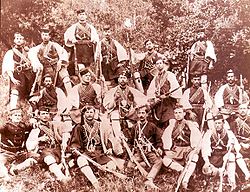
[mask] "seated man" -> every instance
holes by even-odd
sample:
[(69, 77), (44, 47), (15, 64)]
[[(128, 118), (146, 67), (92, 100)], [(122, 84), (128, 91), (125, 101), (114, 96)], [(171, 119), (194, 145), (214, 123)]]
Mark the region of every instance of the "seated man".
[(34, 163), (36, 161), (32, 158), (29, 158), (27, 151), (25, 147), (25, 143), (28, 137), (28, 135), (32, 128), (33, 127), (29, 126), (22, 122), (23, 116), (21, 109), (13, 109), (10, 111), (10, 115), (9, 119), (10, 119), (4, 126), (0, 127), (0, 171), (0, 178), (2, 177), (7, 180), (10, 179), (7, 167), (12, 163), (15, 161), (16, 163), (12, 165), (10, 169), (10, 173), (14, 175), (14, 171), (21, 170), (22, 170), (28, 167)]
[(27, 140), (26, 145), (26, 146), (29, 152), (30, 151), (40, 154), (40, 157), (39, 162), (40, 162), (49, 168), (49, 171), (53, 173), (56, 177), (56, 179), (63, 182), (66, 182), (70, 179), (62, 172), (60, 164), (61, 160), (61, 156), (60, 137), (57, 132), (51, 121), (51, 117), (49, 111), (46, 107), (41, 107), (40, 109), (39, 107), (38, 118), (38, 122), (34, 124), (34, 127), (31, 131)]
[[(209, 124), (209, 131), (208, 129), (203, 138), (202, 145), (202, 156), (205, 162), (202, 170), (204, 174), (211, 175), (209, 176), (214, 176), (219, 174), (223, 174), (225, 172), (224, 168), (228, 176), (228, 180), (232, 190), (234, 190), (236, 186), (235, 172), (236, 168), (236, 162), (245, 174), (245, 179), (248, 180), (250, 176), (249, 172), (244, 161), (241, 157), (240, 151), (240, 146), (235, 136), (230, 129), (229, 124), (224, 120), (222, 115), (218, 115), (214, 117), (214, 122), (211, 117)], [(223, 167), (224, 163), (227, 167)]]
[[(104, 152), (104, 148), (109, 150), (105, 150), (106, 153), (110, 155), (112, 147), (111, 145), (104, 145), (105, 138), (105, 134), (100, 127), (100, 122), (94, 119), (95, 109), (93, 106), (86, 106), (82, 111), (82, 116), (81, 123), (77, 124), (74, 128), (71, 135), (69, 142), (67, 140), (63, 141), (63, 145), (64, 144), (68, 143), (68, 148), (75, 149), (80, 152), (89, 157), (98, 163), (102, 165), (106, 165), (106, 167), (113, 170), (116, 169), (116, 165)], [(79, 167), (81, 171), (87, 178), (92, 184), (96, 191), (100, 191), (99, 183), (91, 168), (87, 159), (83, 156), (79, 155), (79, 153), (74, 154), (77, 166)]]
[[(182, 181), (182, 185), (183, 189), (187, 189), (189, 180), (193, 173), (196, 167), (196, 162), (198, 161), (198, 157), (199, 149), (197, 152), (196, 148), (200, 145), (201, 141), (201, 134), (197, 123), (192, 121), (186, 120), (184, 119), (185, 113), (183, 106), (177, 104), (174, 108), (174, 113), (175, 119), (171, 119), (169, 126), (165, 130), (162, 136), (163, 147), (165, 154), (163, 160), (163, 164), (167, 167), (177, 171), (183, 171), (184, 165), (189, 167), (186, 167), (186, 173)], [(185, 163), (189, 162), (189, 164)]]
[(137, 114), (138, 120), (136, 124), (132, 127), (132, 140), (134, 144), (134, 149), (135, 147), (136, 151), (135, 157), (137, 157), (138, 161), (142, 161), (149, 163), (148, 166), (151, 162), (150, 169), (150, 171), (147, 176), (147, 180), (145, 183), (145, 185), (151, 188), (157, 189), (158, 188), (153, 182), (153, 181), (160, 170), (162, 165), (162, 160), (161, 156), (163, 151), (162, 150), (162, 142), (161, 138), (162, 134), (162, 130), (152, 123), (147, 120), (149, 110), (147, 106), (142, 106), (137, 109)]

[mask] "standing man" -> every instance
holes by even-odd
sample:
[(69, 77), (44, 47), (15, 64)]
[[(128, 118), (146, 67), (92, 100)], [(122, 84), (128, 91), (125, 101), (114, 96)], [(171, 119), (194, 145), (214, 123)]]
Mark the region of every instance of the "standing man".
[(126, 63), (129, 59), (125, 48), (117, 41), (113, 39), (112, 38), (112, 32), (109, 25), (105, 25), (103, 29), (103, 33), (104, 37), (98, 44), (97, 49), (97, 57), (98, 63), (101, 62), (101, 66), (98, 66), (99, 69), (106, 81), (108, 81), (113, 85), (117, 85), (118, 81), (119, 74), (126, 69)]
[(155, 50), (155, 46), (153, 41), (152, 39), (148, 39), (144, 42), (144, 46), (146, 49), (147, 50), (143, 59), (140, 63), (139, 66), (138, 71), (140, 74), (144, 91), (146, 93), (153, 78), (155, 74), (156, 70), (155, 63), (157, 59), (158, 58), (162, 56)]
[(173, 108), (174, 106), (181, 97), (182, 95), (182, 91), (180, 86), (177, 80), (175, 75), (172, 72), (168, 71), (170, 65), (168, 62), (164, 62), (162, 58), (157, 58), (155, 65), (156, 65), (157, 70), (157, 74), (152, 81), (149, 87), (147, 94), (148, 97), (151, 101), (151, 106), (154, 120), (158, 123), (159, 127), (164, 128), (168, 127), (168, 120), (174, 117)]
[(12, 49), (8, 50), (3, 59), (2, 70), (2, 75), (7, 75), (10, 80), (10, 109), (14, 109), (17, 107), (18, 101), (18, 100), (23, 99), (27, 99), (29, 96), (35, 77), (35, 75), (32, 70), (32, 66), (29, 59), (28, 58), (28, 51), (29, 51), (27, 47), (25, 47), (25, 43), (24, 36), (20, 33), (16, 32), (14, 35), (14, 46)]
[[(165, 154), (163, 159), (163, 163), (165, 166), (177, 171), (180, 172), (184, 170), (184, 166), (188, 166), (185, 168), (186, 172), (181, 182), (183, 188), (187, 190), (188, 186), (189, 180), (193, 173), (196, 167), (196, 162), (198, 161), (198, 157), (199, 150), (196, 150), (201, 142), (201, 132), (199, 131), (199, 127), (197, 123), (192, 121), (184, 120), (185, 112), (182, 105), (176, 105), (174, 111), (175, 120), (171, 118), (169, 126), (165, 130), (162, 136), (163, 147)], [(189, 162), (189, 164), (185, 163)]]
[(62, 46), (55, 42), (51, 41), (50, 30), (47, 26), (46, 28), (41, 29), (41, 33), (42, 43), (31, 49), (30, 48), (29, 57), (32, 63), (33, 68), (38, 72), (42, 71), (43, 76), (46, 74), (50, 74), (53, 78), (53, 82), (54, 86), (59, 86), (61, 82), (63, 82), (66, 92), (67, 96), (68, 95), (72, 87), (71, 83), (67, 69), (68, 63), (68, 56), (67, 52)]
[(201, 75), (201, 84), (206, 90), (207, 88), (207, 76), (208, 70), (214, 69), (213, 68), (213, 63), (216, 62), (216, 57), (214, 49), (214, 47), (211, 41), (207, 40), (204, 29), (200, 29), (198, 32), (197, 37), (197, 41), (192, 45), (190, 55), (190, 60), (189, 73), (190, 75), (197, 74)]
[(249, 101), (249, 97), (245, 91), (241, 89), (241, 87), (236, 84), (236, 78), (234, 73), (231, 69), (227, 71), (227, 74), (226, 79), (227, 83), (221, 86), (215, 95), (215, 103), (216, 107), (218, 107), (220, 111), (222, 111), (225, 113), (232, 114), (230, 113), (235, 112), (237, 111), (240, 104), (247, 103), (248, 105)]
[(103, 103), (105, 108), (107, 109), (110, 116), (113, 130), (116, 138), (121, 138), (123, 134), (121, 133), (128, 127), (128, 123), (129, 121), (131, 125), (131, 120), (134, 121), (135, 119), (135, 107), (139, 105), (144, 105), (147, 103), (147, 99), (145, 95), (136, 89), (132, 88), (128, 84), (129, 79), (131, 76), (126, 70), (119, 75), (118, 81), (118, 85), (107, 92), (104, 98), (104, 99)]
[(204, 108), (209, 109), (211, 109), (213, 104), (212, 100), (211, 99), (207, 90), (202, 87), (201, 86), (201, 79), (200, 75), (193, 75), (191, 78), (191, 83), (192, 83), (191, 87), (185, 90), (180, 101), (180, 104), (183, 105), (184, 108), (189, 115), (190, 119), (195, 121), (198, 122), (199, 126), (201, 124), (204, 111)]
[[(77, 16), (78, 22), (74, 24), (65, 31), (64, 37), (65, 45), (69, 48), (71, 48), (71, 53), (70, 60), (76, 60), (74, 64), (82, 64), (86, 67), (90, 67), (91, 65), (94, 61), (95, 60), (96, 46), (99, 41), (99, 37), (95, 28), (95, 27), (88, 23), (87, 19), (88, 17), (86, 11), (83, 9), (81, 9), (77, 11)], [(78, 66), (73, 65), (68, 67), (71, 75), (78, 75), (76, 69), (78, 70)]]

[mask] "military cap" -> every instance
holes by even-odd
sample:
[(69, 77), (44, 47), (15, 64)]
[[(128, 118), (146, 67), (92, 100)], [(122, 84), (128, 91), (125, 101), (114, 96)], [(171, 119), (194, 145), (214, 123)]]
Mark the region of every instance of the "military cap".
[(38, 109), (39, 111), (43, 111), (50, 112), (50, 109), (48, 107), (44, 106), (39, 106)]
[(43, 80), (45, 80), (45, 78), (50, 77), (52, 80), (52, 75), (48, 73), (47, 73), (43, 76)]
[(120, 72), (119, 75), (120, 76), (126, 76), (127, 78), (131, 78), (131, 74), (128, 70), (124, 70)]
[(111, 26), (109, 25), (104, 25), (103, 30), (103, 31), (107, 31), (111, 29)]
[(202, 26), (200, 26), (196, 31), (197, 33), (202, 32), (204, 32), (205, 34), (206, 29)]
[(227, 70), (226, 74), (227, 72), (227, 74), (231, 73), (235, 73), (234, 72), (232, 69), (228, 69), (230, 70)]
[(81, 68), (83, 69), (79, 69), (79, 72), (81, 76), (86, 74), (91, 72), (90, 71), (88, 68)]
[(191, 78), (201, 77), (201, 74), (197, 73), (193, 73), (192, 75), (191, 73)]
[(84, 13), (86, 13), (85, 9), (80, 9), (76, 11), (77, 14)]
[(95, 107), (92, 105), (86, 104), (82, 109), (81, 111), (83, 115), (87, 110), (93, 109), (95, 112)]
[(51, 30), (49, 26), (45, 26), (40, 29), (40, 33), (51, 33)]
[(148, 39), (144, 41), (144, 45), (145, 47), (147, 43), (150, 42), (154, 43), (154, 40), (150, 39)]
[(179, 103), (176, 103), (173, 108), (175, 110), (176, 109), (180, 109), (178, 108), (182, 109), (180, 108), (185, 109), (182, 107), (184, 106)]
[(16, 113), (23, 113), (22, 109), (18, 107), (17, 108), (11, 109), (9, 112), (10, 115), (12, 115)]
[(223, 120), (223, 115), (221, 114), (217, 114), (219, 115), (214, 116), (214, 121), (219, 120)]

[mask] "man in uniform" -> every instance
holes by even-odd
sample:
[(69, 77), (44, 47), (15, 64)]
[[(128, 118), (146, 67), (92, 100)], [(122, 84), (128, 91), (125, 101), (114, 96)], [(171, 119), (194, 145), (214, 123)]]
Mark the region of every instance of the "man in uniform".
[(136, 156), (139, 162), (139, 160), (143, 162), (148, 161), (148, 163), (152, 163), (152, 167), (150, 164), (150, 170), (147, 176), (147, 180), (145, 183), (145, 185), (151, 188), (157, 189), (158, 188), (154, 183), (153, 181), (160, 170), (162, 165), (162, 160), (161, 156), (163, 152), (162, 149), (162, 142), (161, 138), (162, 134), (162, 130), (157, 127), (153, 123), (148, 121), (147, 119), (149, 111), (149, 108), (146, 106), (142, 106), (137, 108), (137, 114), (138, 120), (136, 124), (132, 127), (132, 136), (131, 140), (132, 140), (136, 149), (136, 151), (135, 158)]
[(198, 122), (199, 126), (201, 124), (204, 111), (204, 108), (209, 109), (211, 109), (213, 104), (212, 100), (211, 99), (207, 90), (202, 87), (201, 86), (201, 80), (200, 75), (193, 75), (191, 79), (191, 83), (192, 83), (191, 87), (185, 90), (180, 101), (180, 104), (183, 105), (184, 108), (189, 115), (190, 119), (195, 121)]
[(227, 71), (227, 75), (226, 77), (227, 83), (221, 86), (219, 89), (216, 93), (214, 98), (216, 107), (218, 107), (220, 111), (221, 111), (224, 113), (230, 114), (237, 111), (239, 105), (245, 103), (249, 103), (249, 98), (247, 94), (241, 87), (236, 84), (236, 78), (234, 73), (231, 69)]
[[(188, 167), (185, 167), (186, 173), (182, 179), (181, 182), (183, 188), (187, 190), (188, 186), (189, 180), (193, 173), (196, 167), (196, 163), (198, 160), (198, 156), (199, 150), (198, 150), (202, 138), (200, 130), (199, 132), (199, 127), (197, 123), (192, 121), (186, 120), (184, 119), (185, 113), (182, 105), (177, 104), (174, 109), (174, 113), (175, 119), (171, 119), (168, 127), (164, 131), (162, 136), (163, 148), (165, 155), (163, 159), (163, 164), (167, 167), (171, 169), (175, 170), (179, 172), (184, 170), (184, 165)], [(186, 163), (189, 162), (189, 164)]]
[(42, 71), (42, 77), (46, 74), (50, 74), (53, 78), (53, 82), (54, 86), (60, 86), (60, 83), (63, 82), (66, 93), (68, 95), (72, 87), (71, 83), (67, 69), (68, 63), (68, 56), (67, 52), (62, 46), (55, 42), (51, 41), (50, 31), (51, 30), (47, 27), (41, 29), (41, 33), (42, 43), (31, 49), (30, 48), (29, 57), (32, 63), (33, 67), (37, 73), (41, 73)]
[(140, 74), (141, 79), (144, 91), (146, 93), (152, 80), (154, 76), (156, 71), (155, 66), (156, 59), (160, 57), (161, 56), (155, 49), (154, 43), (153, 40), (149, 39), (147, 39), (144, 43), (144, 45), (147, 51), (143, 59), (140, 63), (138, 69), (138, 71)]
[(136, 89), (133, 88), (128, 85), (129, 78), (131, 77), (129, 73), (126, 70), (119, 75), (118, 81), (118, 85), (107, 92), (104, 98), (103, 104), (106, 109), (107, 109), (111, 119), (112, 126), (115, 136), (115, 137), (120, 138), (122, 137), (122, 131), (130, 125), (127, 124), (132, 122), (130, 121), (135, 121), (135, 110), (136, 106), (144, 105), (147, 103), (147, 99), (145, 95)]
[(33, 73), (31, 64), (27, 53), (29, 48), (25, 47), (25, 43), (24, 36), (20, 33), (15, 33), (14, 36), (14, 47), (6, 53), (3, 59), (2, 70), (2, 75), (7, 75), (10, 79), (10, 109), (15, 109), (17, 106), (19, 98), (20, 99), (28, 99), (35, 77), (35, 74)]
[(71, 48), (71, 53), (70, 60), (76, 60), (74, 61), (76, 65), (77, 66), (71, 65), (69, 66), (69, 70), (71, 75), (78, 75), (76, 70), (78, 70), (78, 68), (77, 64), (82, 64), (86, 67), (90, 67), (93, 62), (94, 62), (95, 58), (95, 56), (96, 46), (99, 41), (99, 37), (97, 33), (97, 30), (92, 25), (87, 22), (87, 18), (88, 18), (86, 11), (82, 9), (81, 9), (76, 12), (78, 13), (77, 14), (78, 22), (74, 24), (65, 31), (64, 37), (65, 45), (69, 48)]
[(64, 92), (59, 88), (54, 86), (52, 77), (50, 74), (46, 74), (43, 78), (43, 84), (44, 88), (38, 93), (39, 94), (34, 96), (28, 101), (30, 101), (34, 111), (36, 110), (42, 106), (44, 106), (50, 110), (50, 112), (55, 114), (55, 116), (57, 112), (59, 114), (61, 113), (66, 109), (70, 107), (69, 102), (67, 102), (67, 98)]
[(111, 38), (112, 32), (109, 25), (107, 25), (103, 28), (103, 32), (104, 38), (98, 43), (97, 48), (97, 63), (101, 62), (101, 65), (97, 66), (97, 68), (104, 77), (106, 81), (109, 81), (111, 85), (117, 85), (118, 81), (118, 77), (120, 73), (126, 69), (126, 65), (129, 58), (125, 49), (119, 42)]
[(27, 151), (25, 147), (25, 143), (32, 128), (30, 125), (26, 125), (26, 124), (22, 122), (23, 118), (23, 114), (21, 110), (22, 109), (12, 109), (10, 112), (9, 120), (4, 126), (0, 127), (0, 178), (2, 177), (7, 180), (10, 179), (7, 168), (11, 163), (12, 165), (9, 170), (11, 174), (14, 174), (14, 171), (22, 170), (28, 167), (37, 161), (33, 160), (35, 159), (29, 158)]
[(181, 97), (182, 95), (182, 91), (180, 86), (177, 80), (175, 75), (172, 72), (168, 71), (170, 65), (168, 62), (164, 62), (162, 58), (157, 58), (155, 63), (157, 70), (157, 74), (151, 82), (147, 94), (148, 98), (150, 99), (153, 116), (154, 120), (158, 122), (158, 126), (162, 128), (166, 128), (168, 124), (169, 119), (173, 118), (174, 117), (173, 112), (173, 107), (176, 103)]
[(48, 167), (49, 171), (55, 175), (57, 180), (64, 182), (67, 182), (70, 178), (64, 174), (60, 165), (61, 161), (62, 150), (60, 145), (61, 143), (61, 136), (60, 136), (58, 131), (55, 127), (51, 121), (51, 117), (50, 114), (49, 109), (44, 106), (43, 106), (39, 108), (38, 117), (38, 122), (34, 123), (34, 127), (31, 131), (27, 140), (26, 145), (27, 149), (32, 152), (37, 153), (40, 155), (39, 161), (37, 162), (41, 163), (47, 167)]
[[(245, 162), (241, 157), (243, 156), (240, 153), (240, 146), (235, 136), (231, 130), (229, 124), (224, 120), (222, 115), (218, 115), (214, 117), (214, 122), (210, 113), (211, 118), (209, 120), (209, 129), (204, 135), (202, 143), (202, 156), (205, 163), (202, 169), (203, 173), (212, 176), (219, 174), (223, 174), (225, 172), (222, 168), (226, 169), (226, 172), (228, 176), (228, 180), (232, 190), (236, 188), (236, 180), (235, 176), (236, 164), (237, 163), (245, 175), (245, 179), (248, 180), (250, 175), (245, 163)], [(223, 167), (224, 163), (227, 166)]]
[[(105, 136), (106, 136), (101, 127), (101, 123), (94, 119), (95, 112), (95, 108), (92, 106), (85, 106), (82, 111), (81, 117), (81, 122), (75, 126), (72, 132), (70, 140), (62, 143), (68, 143), (68, 147), (71, 149), (75, 149), (79, 152), (82, 153), (98, 163), (102, 165), (106, 165), (106, 167), (112, 170), (116, 170), (116, 166), (111, 158), (107, 156), (107, 154), (111, 155), (112, 147), (109, 143), (105, 143)], [(96, 191), (100, 191), (100, 188), (98, 180), (94, 174), (93, 171), (89, 165), (88, 159), (78, 153), (74, 154), (77, 166), (79, 167), (81, 171), (87, 178), (92, 184)], [(107, 148), (109, 150), (103, 150)]]
[(198, 32), (197, 36), (198, 40), (192, 45), (190, 55), (190, 64), (189, 73), (190, 75), (197, 74), (201, 75), (201, 84), (206, 90), (207, 88), (207, 76), (208, 70), (212, 69), (213, 67), (213, 63), (216, 62), (216, 57), (214, 49), (214, 47), (211, 41), (207, 40), (206, 37), (204, 29), (200, 29)]

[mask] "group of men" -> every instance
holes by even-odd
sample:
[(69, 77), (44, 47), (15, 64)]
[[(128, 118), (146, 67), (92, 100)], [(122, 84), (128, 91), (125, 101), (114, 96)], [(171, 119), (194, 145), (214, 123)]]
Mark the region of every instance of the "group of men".
[[(199, 32), (198, 39), (191, 48), (189, 64), (189, 87), (183, 87), (177, 77), (171, 70), (171, 65), (166, 56), (157, 52), (151, 38), (145, 41), (146, 52), (140, 55), (132, 54), (117, 41), (111, 38), (111, 27), (106, 25), (103, 29), (103, 39), (99, 40), (99, 36), (96, 29), (87, 21), (87, 13), (81, 9), (77, 13), (78, 22), (67, 29), (64, 35), (65, 45), (62, 46), (51, 40), (49, 28), (42, 28), (41, 33), (42, 43), (29, 49), (24, 46), (24, 36), (20, 33), (14, 33), (14, 47), (5, 54), (2, 67), (2, 74), (10, 79), (9, 120), (0, 129), (0, 177), (9, 180), (11, 175), (32, 165), (38, 163), (47, 168), (60, 181), (67, 182), (71, 179), (70, 168), (76, 165), (91, 183), (96, 191), (100, 191), (100, 186), (98, 180), (93, 171), (92, 166), (112, 173), (121, 178), (125, 177), (126, 170), (137, 167), (140, 172), (145, 178), (145, 185), (150, 188), (159, 189), (154, 182), (156, 176), (163, 166), (181, 173), (175, 189), (189, 190), (190, 186), (189, 180), (197, 169), (197, 161), (202, 163), (200, 172), (210, 177), (218, 175), (222, 178), (227, 174), (229, 187), (233, 190), (237, 187), (237, 182), (249, 181), (250, 174), (244, 158), (249, 158), (249, 135), (250, 131), (248, 107), (249, 99), (242, 86), (236, 85), (236, 77), (233, 71), (229, 70), (226, 75), (227, 84), (221, 86), (213, 99), (210, 93), (210, 86), (207, 86), (207, 76), (208, 70), (213, 68), (213, 64), (216, 60), (213, 44), (205, 38), (203, 30)], [(24, 112), (19, 108), (22, 100), (29, 101), (30, 110)], [(29, 114), (29, 123), (23, 123), (24, 113)], [(244, 177), (236, 178), (236, 166)]]

